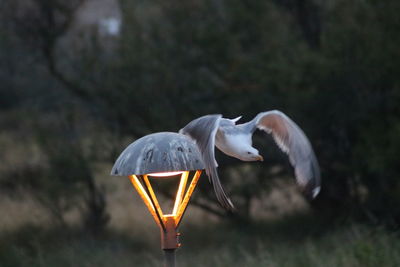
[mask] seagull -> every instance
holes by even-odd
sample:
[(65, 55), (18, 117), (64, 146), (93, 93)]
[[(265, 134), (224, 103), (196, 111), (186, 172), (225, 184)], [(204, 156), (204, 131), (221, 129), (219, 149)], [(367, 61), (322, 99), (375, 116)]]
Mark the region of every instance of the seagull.
[(316, 197), (320, 190), (320, 174), (319, 165), (309, 140), (299, 126), (286, 115), (280, 111), (276, 110), (261, 112), (250, 121), (240, 124), (235, 124), (240, 120), (242, 116), (232, 119), (223, 118), (221, 114), (207, 115), (198, 118), (192, 121), (179, 131), (180, 134), (187, 135), (195, 141), (202, 155), (205, 166), (205, 169), (210, 181), (213, 185), (217, 199), (224, 208), (232, 211), (235, 209), (233, 203), (226, 194), (219, 179), (217, 169), (218, 165), (215, 156), (215, 146), (225, 154), (243, 161), (263, 161), (263, 157), (260, 155), (258, 150), (252, 146), (252, 138), (253, 134), (257, 129), (262, 130), (271, 135), (280, 149), (288, 155), (290, 162), (294, 169), (296, 180), (302, 192), (306, 197), (311, 199)]

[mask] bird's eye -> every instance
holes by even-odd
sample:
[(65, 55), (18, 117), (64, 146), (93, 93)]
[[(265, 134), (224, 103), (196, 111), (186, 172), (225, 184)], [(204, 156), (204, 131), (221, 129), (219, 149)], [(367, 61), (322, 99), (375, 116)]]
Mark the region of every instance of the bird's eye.
[(250, 155), (251, 153), (252, 152), (248, 152), (246, 153)]

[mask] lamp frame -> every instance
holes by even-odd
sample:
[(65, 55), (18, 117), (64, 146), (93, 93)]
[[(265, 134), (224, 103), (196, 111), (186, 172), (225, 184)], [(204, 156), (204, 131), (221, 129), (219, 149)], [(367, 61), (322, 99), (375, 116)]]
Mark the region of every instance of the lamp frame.
[(185, 212), (187, 208), (188, 204), (197, 184), (203, 170), (196, 170), (190, 183), (186, 191), (187, 184), (190, 171), (183, 171), (181, 174), (178, 190), (174, 202), (173, 210), (171, 214), (164, 214), (161, 208), (152, 186), (149, 180), (149, 174), (141, 175), (130, 175), (128, 176), (133, 186), (139, 194), (149, 211), (157, 225), (159, 226), (161, 234), (161, 249), (164, 250), (165, 259), (164, 266), (169, 267), (175, 266), (175, 250), (181, 246), (179, 239), (180, 233), (178, 232), (178, 228)]

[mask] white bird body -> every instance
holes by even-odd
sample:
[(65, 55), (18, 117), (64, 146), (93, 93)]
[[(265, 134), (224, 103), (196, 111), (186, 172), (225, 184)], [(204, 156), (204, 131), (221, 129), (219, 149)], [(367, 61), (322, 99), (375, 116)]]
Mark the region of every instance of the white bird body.
[[(226, 126), (221, 125), (218, 130), (216, 135), (215, 144), (217, 148), (226, 154), (244, 161), (248, 161), (263, 160), (261, 156), (259, 155), (258, 150), (252, 147), (252, 133), (249, 131), (245, 131), (242, 125), (234, 125)], [(236, 134), (229, 134), (230, 131)], [(258, 155), (255, 158), (254, 155)]]
[(256, 129), (262, 130), (272, 135), (275, 141), (282, 151), (289, 155), (289, 159), (295, 170), (296, 179), (302, 190), (309, 197), (313, 198), (320, 192), (320, 179), (319, 166), (310, 143), (302, 130), (293, 121), (280, 111), (275, 111), (261, 112), (252, 120), (246, 123), (236, 125), (236, 122), (241, 118), (229, 119), (222, 118), (222, 115), (207, 115), (194, 120), (184, 127), (179, 132), (193, 138), (201, 151), (206, 168), (207, 175), (211, 178), (217, 198), (222, 205), (228, 209), (233, 209), (233, 204), (226, 195), (220, 182), (216, 168), (218, 166), (216, 162), (214, 148), (215, 146), (224, 153), (228, 155), (239, 159), (243, 161), (262, 161), (263, 159), (258, 150), (252, 147), (252, 135)]

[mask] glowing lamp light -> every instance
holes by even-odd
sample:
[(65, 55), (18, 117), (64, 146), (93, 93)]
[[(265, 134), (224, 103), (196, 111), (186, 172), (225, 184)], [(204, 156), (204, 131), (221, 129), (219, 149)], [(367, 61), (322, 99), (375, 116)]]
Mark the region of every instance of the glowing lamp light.
[[(165, 253), (165, 266), (175, 266), (175, 249), (181, 246), (178, 240), (179, 234), (177, 229), (185, 212), (190, 199), (194, 191), (204, 167), (199, 150), (194, 142), (186, 136), (180, 134), (167, 132), (163, 132), (147, 135), (137, 140), (126, 148), (117, 159), (111, 171), (111, 175), (118, 176), (128, 176), (132, 184), (142, 199), (161, 231), (161, 247)], [(170, 179), (175, 178), (179, 176), (179, 185), (176, 192), (173, 208), (170, 213), (164, 213), (157, 198), (149, 177), (156, 179)]]
[(174, 172), (168, 172), (152, 173), (148, 174), (149, 176), (158, 177), (163, 177), (174, 176), (180, 174), (184, 173), (182, 172), (184, 171), (178, 171)]

